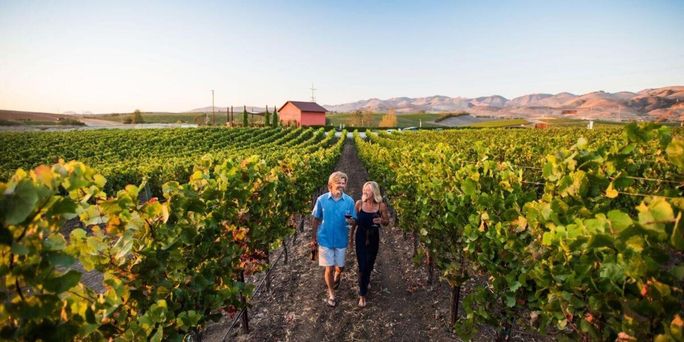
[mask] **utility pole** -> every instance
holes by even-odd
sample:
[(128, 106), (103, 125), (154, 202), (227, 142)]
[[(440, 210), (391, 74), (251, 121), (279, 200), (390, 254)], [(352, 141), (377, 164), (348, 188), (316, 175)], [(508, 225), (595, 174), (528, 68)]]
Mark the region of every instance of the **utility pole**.
[(214, 89), (211, 90), (212, 96), (212, 124), (215, 125), (215, 114), (214, 97)]
[(621, 122), (621, 108), (619, 104), (618, 105), (618, 122)]
[(311, 91), (311, 101), (314, 102), (315, 102), (315, 98), (314, 91), (318, 89), (314, 88), (313, 82), (312, 85), (310, 89)]

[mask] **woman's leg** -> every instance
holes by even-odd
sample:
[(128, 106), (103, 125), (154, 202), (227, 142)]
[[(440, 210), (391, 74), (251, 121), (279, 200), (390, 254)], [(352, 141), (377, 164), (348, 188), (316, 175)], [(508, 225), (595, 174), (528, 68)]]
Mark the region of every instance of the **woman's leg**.
[(369, 283), (370, 281), (370, 275), (373, 270), (377, 254), (379, 250), (379, 232), (370, 235), (370, 241), (369, 245), (367, 249), (367, 264)]
[(365, 232), (361, 232), (362, 229), (357, 229), (356, 234), (355, 241), (355, 245), (358, 265), (359, 267), (358, 273), (359, 295), (365, 297), (367, 293), (367, 288), (369, 279), (368, 260), (368, 248), (365, 244)]

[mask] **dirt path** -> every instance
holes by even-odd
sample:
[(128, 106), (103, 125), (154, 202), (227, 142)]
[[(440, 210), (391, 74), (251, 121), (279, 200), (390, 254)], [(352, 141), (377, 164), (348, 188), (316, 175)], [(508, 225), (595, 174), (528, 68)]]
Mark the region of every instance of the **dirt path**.
[[(449, 315), (449, 291), (444, 285), (426, 286), (425, 271), (415, 268), (411, 260), (412, 240), (403, 238), (402, 232), (390, 225), (381, 232), (380, 249), (376, 264), (376, 271), (372, 275), (367, 307), (362, 309), (357, 307), (358, 296), (356, 255), (353, 251), (348, 251), (345, 270), (340, 287), (337, 292), (338, 304), (334, 309), (325, 305), (326, 291), (323, 279), (323, 269), (310, 259), (308, 244), (311, 238), (311, 229), (307, 222), (304, 231), (290, 249), (290, 259), (288, 265), (280, 262), (274, 270), (271, 291), (264, 291), (252, 300), (252, 307), (249, 311), (251, 333), (244, 335), (238, 326), (225, 339), (230, 340), (246, 341), (259, 340), (294, 341), (385, 340), (401, 341), (458, 340), (450, 331), (447, 322)], [(362, 185), (368, 178), (367, 172), (358, 158), (352, 141), (349, 138), (336, 169), (347, 173), (349, 177), (348, 194), (355, 199), (359, 199)], [(228, 318), (210, 327), (203, 333), (203, 340), (222, 341), (231, 322)]]

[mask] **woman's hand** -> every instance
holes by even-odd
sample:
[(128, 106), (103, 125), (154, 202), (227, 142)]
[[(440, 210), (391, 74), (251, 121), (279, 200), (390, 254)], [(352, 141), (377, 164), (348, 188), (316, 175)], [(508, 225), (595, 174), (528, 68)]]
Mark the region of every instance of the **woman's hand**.
[(349, 218), (345, 218), (345, 222), (350, 226), (354, 226), (353, 225), (355, 222), (355, 220), (351, 217)]

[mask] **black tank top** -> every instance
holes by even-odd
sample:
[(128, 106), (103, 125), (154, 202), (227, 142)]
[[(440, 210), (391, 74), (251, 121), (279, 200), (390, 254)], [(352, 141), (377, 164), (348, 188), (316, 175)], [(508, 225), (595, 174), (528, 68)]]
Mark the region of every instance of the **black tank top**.
[(375, 228), (371, 227), (373, 226), (373, 219), (378, 212), (368, 213), (360, 209), (360, 210), (357, 216), (358, 222), (357, 222), (359, 227), (365, 229), (363, 230), (372, 229), (376, 229), (380, 227), (379, 223)]

